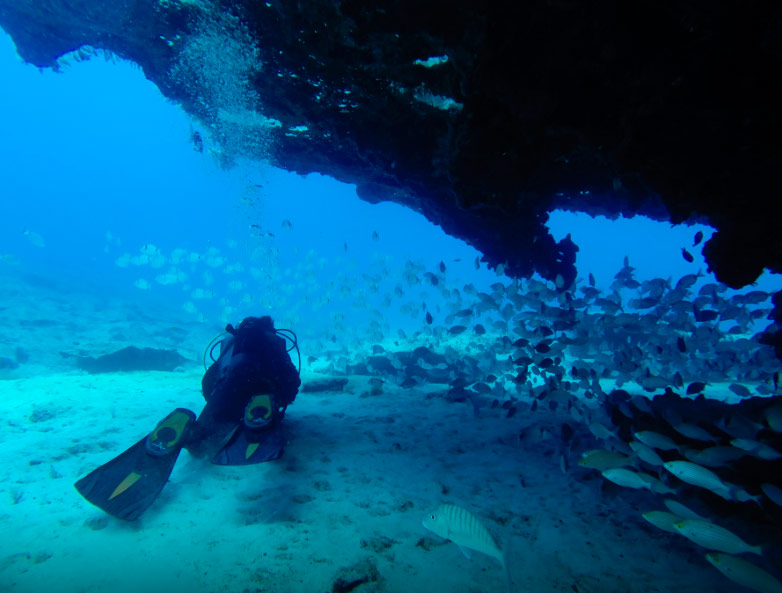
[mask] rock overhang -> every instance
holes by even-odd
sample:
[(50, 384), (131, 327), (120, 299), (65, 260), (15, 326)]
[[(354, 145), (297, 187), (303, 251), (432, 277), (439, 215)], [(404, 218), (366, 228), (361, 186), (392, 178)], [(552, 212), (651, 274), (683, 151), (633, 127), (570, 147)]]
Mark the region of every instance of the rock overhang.
[[(152, 82), (210, 128), (230, 159), (240, 152), (297, 173), (319, 172), (356, 185), (359, 197), (372, 202), (391, 200), (412, 208), (480, 250), (489, 266), (502, 265), (508, 274), (526, 276), (536, 272), (566, 288), (575, 277), (575, 247), (569, 239), (556, 242), (545, 227), (549, 212), (557, 208), (611, 216), (643, 214), (659, 220), (705, 222), (718, 229), (703, 251), (718, 279), (735, 288), (753, 282), (765, 267), (775, 273), (782, 269), (782, 235), (777, 231), (781, 202), (775, 198), (782, 154), (779, 144), (781, 94), (772, 76), (782, 65), (782, 10), (772, 2), (754, 2), (741, 8), (695, 0), (664, 8), (654, 3), (504, 2), (481, 6), (466, 2), (428, 3), (397, 1), (375, 4), (314, 0), (306, 3), (233, 1), (220, 3), (143, 0), (113, 3), (80, 0), (42, 4), (28, 0), (0, 0), (0, 25), (11, 34), (23, 59), (41, 67), (57, 67), (60, 56), (86, 46), (105, 49), (139, 64)], [(242, 114), (264, 116), (250, 125)]]

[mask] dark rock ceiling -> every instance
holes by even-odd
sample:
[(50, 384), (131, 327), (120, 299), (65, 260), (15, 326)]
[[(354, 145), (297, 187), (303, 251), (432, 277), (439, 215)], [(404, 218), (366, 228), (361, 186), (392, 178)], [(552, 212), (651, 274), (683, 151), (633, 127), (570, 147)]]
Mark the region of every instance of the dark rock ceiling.
[[(705, 222), (719, 229), (703, 250), (718, 279), (736, 288), (754, 281), (764, 267), (782, 273), (779, 184), (782, 173), (781, 144), (782, 5), (776, 2), (653, 1), (505, 1), (493, 2), (349, 1), (189, 2), (140, 0), (0, 0), (0, 25), (11, 34), (23, 59), (40, 67), (57, 67), (60, 56), (86, 45), (135, 61), (160, 90), (208, 126), (230, 162), (232, 150), (271, 160), (277, 166), (301, 173), (320, 172), (357, 185), (359, 196), (368, 201), (392, 200), (408, 206), (480, 249), (489, 265), (504, 264), (510, 274), (528, 275), (535, 271), (554, 281), (560, 274), (566, 286), (574, 276), (575, 247), (567, 240), (557, 244), (546, 230), (547, 212), (559, 208), (609, 216), (644, 214), (659, 220)], [(236, 112), (260, 112), (280, 125), (241, 124)], [(448, 60), (428, 67), (415, 61), (444, 56)]]

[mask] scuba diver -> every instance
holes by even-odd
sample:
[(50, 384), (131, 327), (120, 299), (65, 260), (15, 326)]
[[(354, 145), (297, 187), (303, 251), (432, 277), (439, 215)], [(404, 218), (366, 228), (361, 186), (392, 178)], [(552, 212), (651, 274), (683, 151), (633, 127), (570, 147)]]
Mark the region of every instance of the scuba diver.
[[(130, 448), (75, 483), (77, 489), (88, 501), (114, 516), (126, 520), (135, 520), (152, 504), (164, 487), (183, 447), (193, 456), (208, 459), (219, 465), (248, 465), (277, 459), (282, 454), (285, 438), (282, 422), (288, 405), (294, 401), (300, 385), (300, 355), (295, 334), (290, 330), (275, 330), (271, 316), (245, 318), (236, 328), (229, 324), (226, 328), (227, 335), (221, 339), (216, 338), (206, 347), (213, 362), (202, 377), (202, 393), (207, 403), (198, 417), (189, 409), (177, 408), (161, 421), (154, 430)], [(299, 358), (299, 370), (293, 363), (288, 353), (295, 348)], [(212, 353), (219, 344), (221, 352), (215, 361)], [(286, 339), (293, 345), (288, 349)]]

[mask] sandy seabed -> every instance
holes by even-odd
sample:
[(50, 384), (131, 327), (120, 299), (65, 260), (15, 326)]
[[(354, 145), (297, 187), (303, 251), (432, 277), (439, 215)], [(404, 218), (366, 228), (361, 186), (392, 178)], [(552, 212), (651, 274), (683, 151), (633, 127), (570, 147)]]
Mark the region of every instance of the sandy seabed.
[(341, 570), (359, 564), (377, 567), (377, 580), (356, 587), (354, 591), (422, 592), (447, 591), (467, 593), (505, 591), (502, 569), (495, 560), (476, 552), (469, 561), (456, 546), (425, 531), (420, 520), (441, 502), (455, 503), (472, 511), (503, 541), (510, 542), (510, 562), (515, 592), (575, 592), (732, 591), (731, 584), (713, 570), (690, 542), (681, 543), (645, 524), (639, 512), (661, 507), (652, 494), (627, 491), (601, 493), (601, 476), (579, 468), (562, 473), (556, 439), (528, 445), (519, 441), (518, 431), (530, 418), (504, 418), (504, 410), (487, 410), (475, 419), (471, 405), (431, 397), (444, 389), (434, 385), (428, 392), (386, 386), (382, 394), (369, 396), (368, 377), (352, 377), (344, 392), (301, 393), (286, 415), (289, 440), (284, 456), (273, 463), (240, 467), (214, 466), (183, 452), (160, 499), (136, 522), (128, 523), (108, 516), (81, 498), (72, 483), (140, 439), (175, 406), (201, 410), (200, 370), (89, 375), (76, 372), (0, 381), (0, 523), (0, 590), (8, 593), (181, 591), (202, 592), (330, 592)]

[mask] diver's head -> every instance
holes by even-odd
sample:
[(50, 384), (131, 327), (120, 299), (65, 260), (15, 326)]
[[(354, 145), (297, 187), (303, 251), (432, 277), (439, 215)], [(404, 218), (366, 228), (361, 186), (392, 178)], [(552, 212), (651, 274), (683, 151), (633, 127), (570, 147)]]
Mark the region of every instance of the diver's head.
[(272, 317), (268, 316), (256, 317), (247, 317), (239, 324), (238, 329), (240, 330), (253, 328), (264, 331), (274, 331), (274, 327)]

